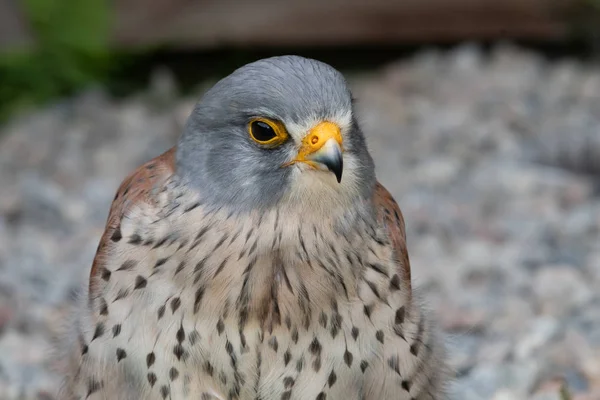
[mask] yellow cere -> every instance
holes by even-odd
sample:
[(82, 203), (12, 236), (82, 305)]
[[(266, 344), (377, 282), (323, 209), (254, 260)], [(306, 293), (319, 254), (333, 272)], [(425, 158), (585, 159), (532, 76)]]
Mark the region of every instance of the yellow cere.
[(306, 157), (322, 148), (325, 143), (330, 139), (334, 138), (343, 150), (341, 131), (338, 125), (332, 122), (324, 121), (312, 128), (307, 136), (303, 139), (301, 148), (295, 161), (306, 161)]

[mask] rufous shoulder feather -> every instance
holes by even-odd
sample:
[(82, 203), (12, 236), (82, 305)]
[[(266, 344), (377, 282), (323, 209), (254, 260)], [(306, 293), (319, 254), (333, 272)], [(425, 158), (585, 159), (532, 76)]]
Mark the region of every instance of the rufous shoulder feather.
[(405, 225), (404, 219), (401, 211), (398, 205), (392, 196), (384, 186), (377, 182), (373, 196), (373, 202), (376, 210), (379, 223), (384, 226), (392, 243), (397, 261), (400, 267), (401, 277), (410, 289), (411, 275), (411, 271), (409, 257), (407, 249)]
[(153, 189), (162, 184), (172, 175), (175, 169), (175, 148), (171, 149), (144, 164), (136, 169), (125, 178), (118, 189), (110, 209), (104, 233), (100, 241), (92, 266), (90, 274), (90, 295), (94, 292), (93, 284), (98, 275), (102, 275), (103, 267), (107, 260), (107, 255), (111, 248), (123, 238), (120, 227), (124, 215), (135, 205), (143, 203), (151, 205), (155, 202)]

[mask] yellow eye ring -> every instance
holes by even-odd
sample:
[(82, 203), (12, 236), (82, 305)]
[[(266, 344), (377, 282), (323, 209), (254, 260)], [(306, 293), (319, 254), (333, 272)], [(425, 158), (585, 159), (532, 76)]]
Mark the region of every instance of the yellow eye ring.
[(261, 144), (261, 145), (276, 146), (284, 142), (289, 137), (284, 125), (281, 122), (264, 118), (253, 118), (248, 124), (248, 131), (251, 138), (257, 143)]

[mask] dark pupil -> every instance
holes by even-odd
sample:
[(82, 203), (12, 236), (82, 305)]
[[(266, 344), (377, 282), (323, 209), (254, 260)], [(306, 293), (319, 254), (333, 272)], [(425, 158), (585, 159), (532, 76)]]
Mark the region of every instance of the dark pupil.
[(272, 127), (265, 123), (260, 121), (256, 121), (252, 123), (252, 133), (255, 139), (259, 141), (267, 141), (272, 139), (277, 136)]

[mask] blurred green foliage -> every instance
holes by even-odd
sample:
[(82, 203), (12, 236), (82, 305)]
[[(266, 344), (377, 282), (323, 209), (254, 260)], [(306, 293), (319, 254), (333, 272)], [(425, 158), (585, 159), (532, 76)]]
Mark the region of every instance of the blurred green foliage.
[(113, 58), (109, 49), (110, 8), (107, 0), (21, 0), (23, 10), (33, 33), (34, 43), (26, 48), (13, 49), (0, 54), (0, 75), (2, 79), (0, 86), (0, 121), (18, 109), (71, 93), (91, 83), (101, 81), (107, 76)]

